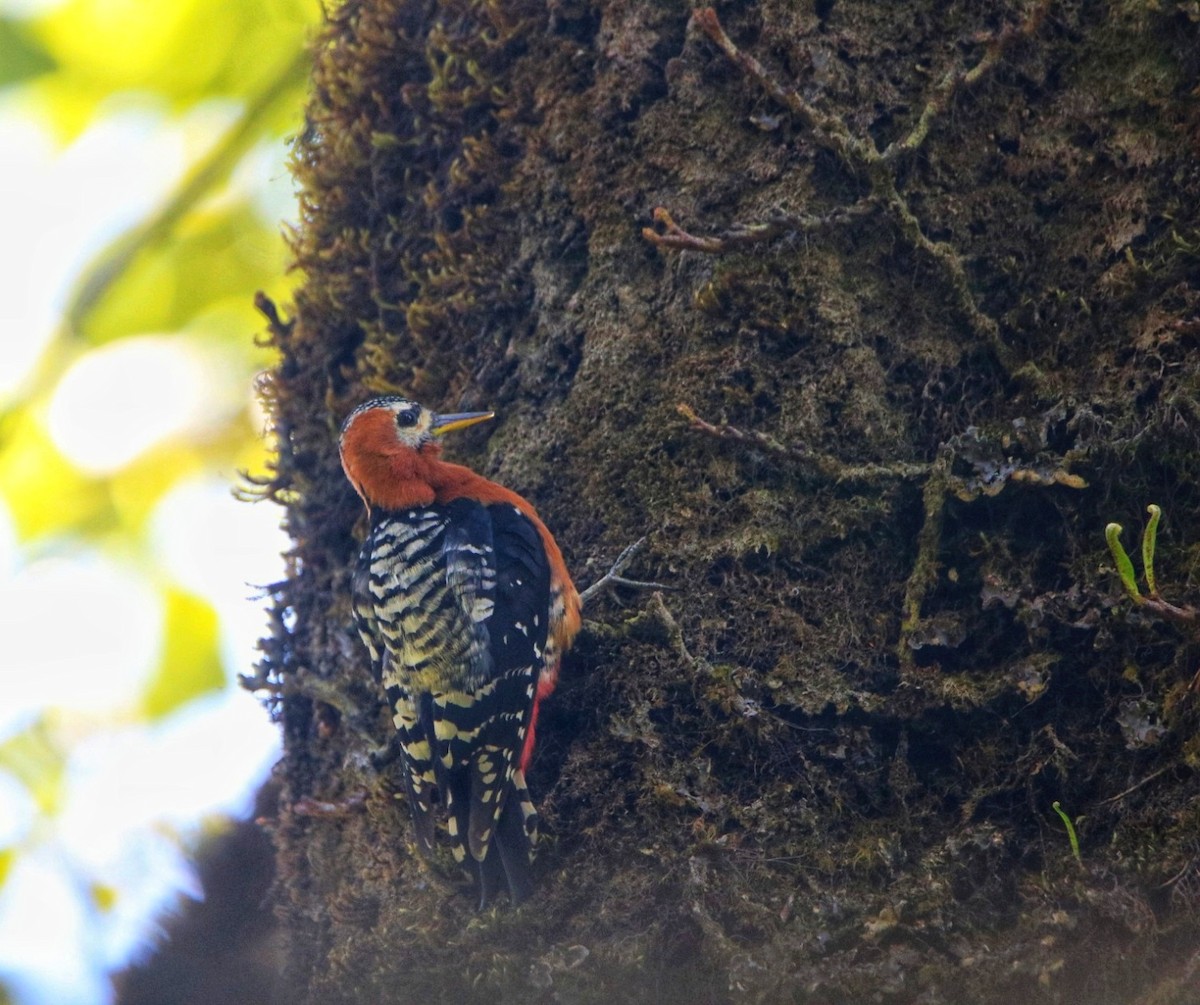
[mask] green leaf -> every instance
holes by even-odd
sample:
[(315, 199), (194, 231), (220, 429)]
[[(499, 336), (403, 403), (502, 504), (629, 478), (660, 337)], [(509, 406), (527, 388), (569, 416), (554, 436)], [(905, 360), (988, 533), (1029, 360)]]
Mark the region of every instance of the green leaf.
[(1082, 867), (1083, 864), (1077, 834), (1073, 822), (1062, 808), (1059, 801), (1054, 801), (1051, 808), (1056, 812), (1062, 821), (1066, 829), (1071, 849), (1074, 857), (1078, 864)]
[(178, 110), (210, 98), (245, 98), (257, 92), (281, 63), (304, 49), (305, 31), (321, 17), (322, 6), (309, 0), (264, 0), (254, 3), (231, 3), (216, 5), (200, 0), (174, 0), (165, 4), (114, 3), (109, 0), (64, 0), (32, 21), (40, 39), (78, 85), (105, 94), (124, 90), (150, 92), (167, 98)]
[(0, 89), (55, 70), (57, 66), (55, 59), (28, 34), (21, 22), (8, 18), (0, 18)]
[(262, 224), (247, 203), (236, 203), (215, 211), (194, 214), (169, 241), (137, 250), (113, 276), (104, 296), (90, 305), (86, 330), (76, 330), (90, 343), (103, 344), (135, 332), (170, 332), (182, 329), (202, 313), (214, 311), (227, 301), (239, 302), (245, 307), (240, 326), (232, 335), (243, 338), (246, 326), (255, 324), (252, 302), (255, 290), (269, 285), (286, 270), (288, 252), (275, 226)]
[(1150, 504), (1147, 508), (1149, 515), (1149, 520), (1143, 535), (1142, 548), (1144, 573), (1149, 594), (1153, 597), (1157, 595), (1157, 591), (1154, 568), (1157, 529), (1161, 516), (1161, 508), (1154, 504)]
[(105, 523), (110, 511), (109, 500), (103, 484), (80, 474), (58, 450), (44, 427), (32, 410), (24, 410), (12, 416), (0, 454), (0, 493), (12, 516), (21, 540), (86, 528), (92, 525)]
[[(278, 105), (286, 104), (293, 108), (303, 90), (311, 60), (306, 51), (301, 50), (293, 55), (248, 103), (239, 119), (216, 142), (206, 155), (195, 163), (176, 188), (158, 208), (133, 227), (113, 240), (85, 269), (77, 280), (64, 313), (67, 332), (77, 334), (88, 331), (94, 314), (113, 288), (139, 259), (153, 259), (161, 272), (165, 266), (156, 260), (187, 217), (196, 212), (201, 201), (222, 186), (250, 148), (267, 133), (267, 121)], [(185, 276), (182, 288), (196, 290), (201, 289), (203, 277)], [(225, 243), (220, 250), (223, 257), (236, 247)], [(131, 300), (130, 291), (123, 290), (122, 300)], [(282, 243), (276, 234), (273, 242), (282, 249)], [(243, 210), (236, 218), (245, 219), (247, 214)], [(132, 329), (127, 328), (115, 334), (128, 334)], [(170, 295), (179, 284), (162, 295)], [(233, 228), (240, 235), (243, 229)]]
[(1116, 523), (1109, 523), (1105, 529), (1106, 540), (1115, 563), (1123, 585), (1127, 593), (1134, 602), (1141, 603), (1143, 599), (1140, 594), (1136, 582), (1136, 576), (1131, 562), (1120, 541), (1121, 525)]
[(226, 680), (219, 652), (218, 618), (212, 607), (196, 596), (177, 589), (168, 589), (166, 596), (164, 646), (160, 665), (142, 696), (142, 712), (147, 719), (152, 720), (166, 716), (190, 701), (224, 687)]

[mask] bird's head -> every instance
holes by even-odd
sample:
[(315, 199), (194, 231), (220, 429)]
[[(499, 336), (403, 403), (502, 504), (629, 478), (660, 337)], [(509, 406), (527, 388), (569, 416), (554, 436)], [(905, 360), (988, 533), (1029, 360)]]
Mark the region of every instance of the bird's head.
[[(388, 502), (406, 483), (427, 480), (428, 464), (434, 461), (440, 449), (435, 439), (447, 432), (490, 419), (495, 415), (492, 411), (439, 414), (411, 400), (396, 395), (369, 400), (353, 410), (343, 423), (339, 443), (342, 465), (349, 480), (367, 504)], [(414, 486), (410, 491), (422, 495)]]
[(414, 401), (398, 396), (386, 396), (372, 399), (356, 407), (346, 419), (342, 426), (340, 442), (343, 454), (349, 444), (357, 449), (383, 453), (392, 453), (399, 449), (419, 450), (444, 433), (493, 418), (494, 411), (438, 414)]

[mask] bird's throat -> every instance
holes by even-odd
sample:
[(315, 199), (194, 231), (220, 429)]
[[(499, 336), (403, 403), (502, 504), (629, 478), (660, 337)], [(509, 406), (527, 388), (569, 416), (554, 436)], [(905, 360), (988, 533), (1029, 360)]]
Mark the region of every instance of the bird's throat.
[(392, 511), (429, 505), (436, 499), (430, 476), (436, 460), (404, 446), (393, 446), (386, 450), (343, 450), (342, 463), (347, 477), (369, 508)]

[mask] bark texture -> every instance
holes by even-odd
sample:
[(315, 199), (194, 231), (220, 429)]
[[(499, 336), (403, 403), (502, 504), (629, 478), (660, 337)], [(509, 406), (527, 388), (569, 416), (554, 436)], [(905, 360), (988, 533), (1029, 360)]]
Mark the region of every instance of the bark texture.
[[(258, 683), (274, 689), (286, 739), (276, 892), (297, 1000), (317, 1002), (1189, 1002), (1200, 980), (1200, 805), (1194, 797), (1200, 748), (1197, 631), (1130, 602), (1113, 571), (1103, 527), (1122, 521), (1130, 549), (1147, 503), (1161, 504), (1157, 588), (1181, 605), (1195, 596), (1200, 543), (1197, 365), (1200, 246), (1200, 7), (1190, 2), (767, 0), (701, 9), (641, 0), (347, 0), (318, 37), (308, 125), (294, 152), (304, 211), (294, 250), (305, 280), (289, 318), (270, 325), (281, 358), (270, 387), (281, 449), (271, 495), (285, 504), (295, 547)], [(598, 600), (543, 719), (531, 787), (545, 819), (535, 901), (476, 915), (452, 868), (419, 863), (395, 777), (369, 757), (390, 732), (349, 615), (349, 573), (362, 529), (358, 502), (337, 466), (336, 429), (350, 408), (374, 392), (403, 392), (437, 409), (496, 408), (498, 421), (455, 439), (450, 454), (529, 497), (554, 531), (581, 586), (596, 579), (625, 544), (650, 535), (631, 573), (677, 589)]]

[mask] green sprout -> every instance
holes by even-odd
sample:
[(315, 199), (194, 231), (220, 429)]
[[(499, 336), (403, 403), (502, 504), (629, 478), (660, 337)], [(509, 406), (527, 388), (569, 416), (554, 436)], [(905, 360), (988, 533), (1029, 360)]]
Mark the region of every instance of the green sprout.
[(1159, 593), (1156, 581), (1154, 563), (1158, 525), (1162, 516), (1160, 506), (1150, 504), (1147, 508), (1149, 518), (1142, 536), (1142, 561), (1147, 593), (1143, 594), (1139, 588), (1135, 571), (1131, 560), (1120, 541), (1122, 526), (1116, 523), (1108, 523), (1105, 530), (1106, 540), (1116, 566), (1123, 588), (1132, 601), (1168, 619), (1193, 627), (1200, 621), (1200, 611), (1190, 606), (1178, 606), (1167, 601)]
[(1122, 526), (1114, 522), (1107, 525), (1105, 531), (1106, 540), (1116, 565), (1123, 586), (1126, 592), (1135, 603), (1141, 604), (1158, 597), (1154, 571), (1154, 558), (1158, 524), (1161, 517), (1161, 508), (1151, 503), (1147, 508), (1150, 518), (1142, 536), (1142, 557), (1146, 583), (1149, 593), (1148, 597), (1142, 595), (1137, 584), (1135, 571), (1132, 562), (1120, 541)]
[(1120, 524), (1114, 522), (1108, 524), (1105, 531), (1106, 539), (1116, 565), (1123, 586), (1130, 597), (1136, 604), (1142, 600), (1136, 581), (1136, 575), (1131, 561), (1120, 541), (1119, 536), (1123, 528)]
[(1061, 819), (1066, 829), (1069, 841), (1073, 855), (1080, 867), (1083, 866), (1077, 834), (1073, 823), (1071, 819), (1061, 807), (1060, 802), (1056, 800), (1051, 806)]
[(1161, 517), (1161, 508), (1151, 503), (1147, 508), (1149, 519), (1143, 534), (1142, 545), (1142, 555), (1144, 575), (1149, 594), (1154, 598), (1158, 595), (1155, 578), (1154, 567), (1154, 558), (1158, 525)]

